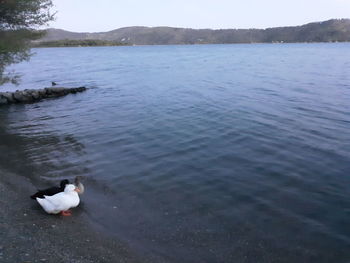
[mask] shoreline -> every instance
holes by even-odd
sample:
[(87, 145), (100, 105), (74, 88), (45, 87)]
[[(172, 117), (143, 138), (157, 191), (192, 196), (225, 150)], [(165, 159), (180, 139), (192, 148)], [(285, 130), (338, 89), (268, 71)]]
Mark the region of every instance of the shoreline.
[(29, 179), (13, 173), (0, 169), (1, 174), (0, 185), (0, 189), (2, 197), (0, 201), (0, 238), (3, 242), (0, 246), (0, 261), (5, 263), (9, 262), (51, 262), (55, 263), (80, 262), (141, 262), (138, 256), (124, 243), (114, 238), (107, 237), (94, 229), (88, 221), (84, 212), (84, 197), (82, 197), (82, 204), (73, 210), (72, 216), (68, 217), (49, 215), (44, 212), (37, 203), (30, 199), (29, 196), (35, 189)]
[(128, 47), (159, 46), (194, 46), (199, 45), (197, 46), (214, 45), (258, 45), (256, 44), (263, 45), (275, 45), (282, 44), (280, 45), (297, 44), (339, 44), (350, 43), (350, 41), (336, 41), (334, 42), (330, 41), (318, 42), (314, 41), (316, 42), (244, 42), (238, 43), (240, 42), (234, 43), (204, 43), (172, 44), (146, 44), (142, 45), (140, 44), (120, 45), (116, 45), (112, 46), (112, 45), (107, 46), (107, 45), (85, 46), (34, 46), (30, 47), (33, 49), (58, 48), (84, 48), (105, 47)]

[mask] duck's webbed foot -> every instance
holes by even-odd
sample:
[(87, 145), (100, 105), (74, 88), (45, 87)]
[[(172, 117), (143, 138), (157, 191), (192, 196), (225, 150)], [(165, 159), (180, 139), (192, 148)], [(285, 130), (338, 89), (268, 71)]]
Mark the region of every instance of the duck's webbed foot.
[(65, 211), (61, 211), (61, 215), (64, 216), (71, 216), (71, 211), (69, 210)]

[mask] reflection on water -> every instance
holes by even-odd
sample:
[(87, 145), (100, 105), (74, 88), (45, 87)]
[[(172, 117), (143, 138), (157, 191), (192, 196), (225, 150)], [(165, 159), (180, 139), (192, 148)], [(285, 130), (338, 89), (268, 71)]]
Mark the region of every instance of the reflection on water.
[(40, 108), (34, 104), (32, 105), (18, 105), (0, 110), (0, 166), (8, 170), (29, 178), (40, 187), (47, 183), (51, 185), (53, 180), (57, 181), (63, 178), (73, 178), (77, 175), (85, 175), (88, 168), (84, 168), (81, 163), (77, 164), (77, 159), (85, 154), (84, 150), (85, 146), (74, 138), (73, 134), (58, 134), (53, 130), (46, 126), (44, 123), (54, 118), (48, 115), (43, 115), (36, 110)]
[[(299, 45), (237, 45), (86, 48), (39, 49), (29, 64), (19, 64), (17, 70), (25, 75), (26, 87), (44, 86), (48, 79), (62, 80), (62, 84), (76, 86), (85, 85), (98, 87), (84, 93), (24, 106), (16, 105), (0, 109), (0, 164), (32, 179), (38, 186), (53, 180), (83, 175), (87, 177), (88, 189), (84, 199), (84, 211), (89, 219), (110, 235), (121, 237), (154, 262), (348, 262), (350, 258), (350, 209), (350, 133), (350, 44)], [(39, 74), (30, 74), (35, 67)]]

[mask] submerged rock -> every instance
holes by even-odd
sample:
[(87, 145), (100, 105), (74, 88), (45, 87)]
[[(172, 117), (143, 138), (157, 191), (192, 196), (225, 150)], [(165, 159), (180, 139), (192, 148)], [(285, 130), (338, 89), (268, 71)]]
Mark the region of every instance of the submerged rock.
[(29, 103), (41, 100), (41, 99), (59, 97), (64, 96), (71, 93), (74, 94), (78, 92), (82, 92), (86, 90), (86, 87), (67, 88), (63, 87), (50, 87), (52, 88), (36, 89), (27, 89), (22, 91), (10, 92), (0, 92), (0, 105), (6, 104), (19, 103)]

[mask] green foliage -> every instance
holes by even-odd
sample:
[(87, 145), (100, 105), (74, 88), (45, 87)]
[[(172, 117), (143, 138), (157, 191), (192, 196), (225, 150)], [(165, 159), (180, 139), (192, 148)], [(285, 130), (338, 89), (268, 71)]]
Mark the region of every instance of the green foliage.
[(30, 41), (37, 39), (43, 36), (43, 31), (34, 30), (38, 27), (44, 25), (49, 21), (53, 19), (53, 14), (49, 13), (52, 6), (52, 0), (0, 0), (0, 85), (9, 82), (17, 84), (20, 77), (13, 72), (4, 73), (6, 67), (12, 64), (27, 60), (30, 58), (29, 45)]
[(32, 46), (35, 47), (80, 47), (99, 46), (122, 46), (127, 45), (127, 44), (114, 41), (100, 40), (94, 39), (74, 40), (64, 39), (66, 40), (50, 41), (41, 42), (33, 43)]

